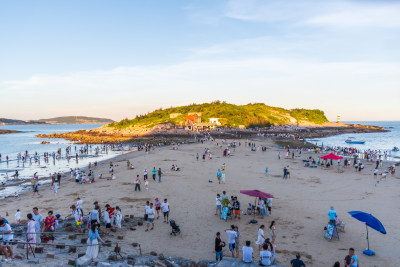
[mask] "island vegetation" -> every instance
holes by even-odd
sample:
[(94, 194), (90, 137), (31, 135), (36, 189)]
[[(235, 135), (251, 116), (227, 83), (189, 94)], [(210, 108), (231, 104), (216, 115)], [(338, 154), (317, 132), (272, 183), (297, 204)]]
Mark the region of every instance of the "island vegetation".
[[(258, 103), (243, 105), (230, 104), (225, 102), (215, 101), (215, 102), (200, 104), (193, 104), (185, 106), (166, 108), (168, 109), (159, 109), (144, 115), (139, 115), (132, 119), (126, 119), (110, 124), (109, 126), (121, 129), (129, 127), (136, 126), (151, 128), (159, 124), (164, 124), (171, 123), (175, 125), (184, 125), (186, 116), (190, 113), (201, 113), (201, 121), (207, 121), (211, 118), (218, 118), (222, 127), (237, 127), (242, 125), (247, 128), (262, 127), (266, 127), (279, 124), (294, 124), (300, 125), (304, 124), (311, 125), (320, 125), (329, 121), (323, 111), (315, 109), (294, 109), (288, 110), (283, 108), (268, 106), (262, 103)], [(171, 117), (171, 114), (176, 114), (176, 117)]]

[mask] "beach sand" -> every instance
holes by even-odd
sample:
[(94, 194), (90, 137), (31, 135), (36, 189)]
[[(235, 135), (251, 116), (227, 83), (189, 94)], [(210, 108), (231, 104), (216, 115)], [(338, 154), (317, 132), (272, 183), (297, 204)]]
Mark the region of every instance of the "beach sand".
[[(269, 150), (252, 152), (241, 139), (242, 146), (231, 150), (232, 157), (226, 158), (222, 157), (222, 150), (216, 147), (214, 141), (201, 144), (181, 145), (177, 151), (168, 146), (150, 152), (138, 151), (119, 156), (112, 161), (120, 166), (114, 168), (117, 180), (98, 179), (94, 184), (80, 185), (64, 177), (56, 198), (49, 185), (42, 186), (41, 195), (32, 197), (32, 193), (25, 194), (18, 199), (8, 198), (0, 201), (0, 214), (4, 217), (7, 211), (10, 223), (14, 221), (14, 214), (19, 207), (23, 219), (36, 205), (44, 217), (49, 209), (64, 216), (70, 214), (69, 206), (76, 202), (76, 197), (80, 196), (84, 200), (83, 209), (85, 213), (90, 212), (96, 199), (103, 207), (108, 203), (113, 206), (120, 206), (124, 215), (144, 216), (145, 200), (154, 201), (155, 196), (161, 199), (167, 198), (171, 206), (170, 219), (174, 219), (181, 228), (182, 234), (175, 237), (170, 235), (171, 227), (162, 222), (162, 218), (155, 220), (155, 230), (145, 233), (145, 226), (137, 227), (136, 231), (126, 231), (124, 241), (140, 243), (145, 254), (151, 251), (198, 260), (215, 258), (214, 249), (215, 232), (220, 231), (223, 240), (227, 242), (227, 236), (223, 231), (233, 224), (238, 226), (241, 234), (241, 245), (250, 240), (258, 258), (258, 249), (256, 243), (258, 226), (263, 223), (268, 228), (271, 221), (275, 219), (277, 233), (276, 244), (278, 263), (289, 266), (296, 252), (300, 252), (307, 266), (332, 266), (335, 261), (339, 261), (342, 265), (350, 247), (355, 247), (361, 266), (400, 266), (399, 248), (400, 240), (400, 214), (398, 205), (400, 180), (397, 173), (394, 178), (389, 174), (387, 180), (380, 182), (377, 186), (372, 173), (374, 163), (365, 163), (365, 169), (360, 173), (351, 168), (344, 169), (344, 173), (337, 173), (335, 167), (328, 170), (305, 168), (302, 161), (311, 155), (317, 158), (314, 153), (304, 152), (293, 159), (285, 159), (284, 152), (270, 141), (257, 141), (256, 145), (267, 145)], [(244, 212), (249, 202), (254, 203), (254, 198), (240, 194), (239, 190), (256, 189), (273, 194), (272, 216), (257, 219), (259, 223), (255, 225), (249, 224), (250, 216), (242, 215), (241, 219), (222, 221), (215, 214), (215, 195), (225, 190), (229, 196), (238, 196)], [(384, 235), (370, 229), (370, 247), (378, 254), (372, 258), (361, 254), (366, 247), (366, 230), (364, 224), (350, 217), (347, 211), (359, 210), (371, 213), (382, 221), (388, 234)], [(327, 241), (323, 236), (328, 219), (327, 214), (330, 206), (334, 206), (339, 216), (346, 224), (346, 233), (340, 233), (340, 240)], [(134, 179), (138, 173), (142, 180), (145, 167), (149, 172), (149, 192), (144, 191), (144, 182), (141, 192), (134, 192)], [(217, 184), (216, 171), (226, 162), (226, 184)], [(151, 172), (152, 167), (162, 168), (164, 174), (161, 183), (153, 182)], [(96, 176), (101, 173), (108, 178), (109, 160), (99, 164), (96, 170)], [(214, 156), (212, 160), (202, 160), (201, 156), (205, 147), (210, 148)], [(291, 170), (291, 179), (282, 180), (283, 167), (289, 165)], [(182, 169), (178, 172), (170, 171), (171, 164), (177, 164)], [(127, 170), (126, 159), (135, 165), (135, 170)], [(224, 255), (229, 256), (228, 248), (224, 247)], [(278, 160), (278, 151), (281, 151), (282, 159)], [(200, 159), (196, 162), (195, 154), (200, 154)], [(268, 176), (265, 176), (265, 167), (269, 168)], [(264, 230), (267, 236), (270, 231)]]

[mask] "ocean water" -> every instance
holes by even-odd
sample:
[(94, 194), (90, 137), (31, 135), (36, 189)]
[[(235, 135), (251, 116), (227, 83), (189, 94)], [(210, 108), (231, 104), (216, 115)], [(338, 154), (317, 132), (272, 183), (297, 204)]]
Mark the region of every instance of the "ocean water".
[[(7, 187), (0, 187), (0, 197), (2, 197), (23, 191), (30, 182), (30, 180), (36, 171), (40, 177), (48, 177), (50, 173), (59, 172), (65, 172), (73, 168), (78, 168), (87, 167), (90, 162), (98, 161), (111, 158), (123, 153), (109, 150), (101, 152), (95, 156), (95, 147), (101, 148), (101, 145), (92, 145), (92, 148), (88, 155), (82, 158), (67, 161), (65, 158), (65, 150), (70, 144), (72, 147), (72, 155), (75, 155), (83, 145), (75, 145), (70, 141), (63, 139), (55, 139), (37, 138), (36, 134), (44, 134), (70, 132), (82, 129), (89, 130), (100, 126), (103, 124), (87, 124), (71, 125), (67, 124), (65, 125), (0, 125), (0, 129), (14, 130), (21, 131), (20, 133), (4, 134), (0, 134), (0, 152), (1, 156), (0, 167), (0, 182), (5, 182)], [(32, 158), (36, 151), (40, 156), (40, 161), (36, 163), (33, 159), (24, 163), (16, 159), (19, 152), (23, 156), (26, 150)], [(60, 147), (62, 151), (62, 159), (58, 160), (54, 160), (50, 156), (48, 162), (43, 161), (43, 152), (56, 153)], [(15, 172), (17, 169), (21, 180), (17, 181), (13, 180), (12, 176)], [(47, 141), (51, 144), (40, 144), (41, 141)], [(10, 157), (7, 164), (6, 156)], [(16, 185), (12, 186), (15, 181)], [(42, 184), (47, 182), (40, 182)]]
[[(348, 134), (344, 134), (327, 137), (323, 138), (313, 139), (308, 139), (307, 141), (318, 144), (318, 145), (331, 146), (350, 147), (359, 149), (363, 151), (368, 149), (381, 151), (382, 153), (386, 151), (389, 153), (389, 159), (393, 160), (400, 161), (400, 152), (394, 152), (391, 150), (395, 147), (400, 147), (400, 121), (352, 121), (344, 123), (353, 123), (378, 126), (385, 127), (389, 132), (368, 133)], [(352, 137), (352, 139), (365, 141), (365, 144), (348, 144), (344, 141), (350, 137)]]

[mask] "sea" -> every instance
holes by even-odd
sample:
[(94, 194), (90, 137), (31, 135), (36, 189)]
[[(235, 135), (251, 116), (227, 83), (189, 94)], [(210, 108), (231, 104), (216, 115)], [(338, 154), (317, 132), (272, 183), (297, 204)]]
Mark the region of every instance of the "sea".
[[(377, 126), (383, 127), (390, 131), (386, 132), (366, 133), (347, 134), (349, 133), (320, 138), (312, 139), (308, 139), (309, 142), (316, 144), (320, 146), (331, 147), (349, 147), (356, 148), (362, 151), (369, 150), (374, 150), (381, 151), (381, 153), (387, 152), (389, 156), (388, 157), (389, 160), (400, 161), (400, 152), (392, 151), (394, 147), (400, 147), (400, 121), (347, 121), (343, 123), (359, 124)], [(361, 141), (365, 141), (365, 144), (347, 144), (345, 141), (349, 138), (353, 140)]]
[[(114, 151), (111, 149), (105, 149), (105, 145), (93, 145), (89, 146), (89, 153), (83, 157), (79, 157), (79, 160), (67, 160), (65, 156), (67, 147), (71, 145), (72, 155), (78, 154), (80, 149), (86, 146), (73, 144), (73, 142), (63, 139), (49, 139), (36, 137), (37, 134), (45, 134), (69, 132), (75, 131), (83, 129), (88, 130), (102, 126), (104, 124), (66, 124), (64, 125), (0, 125), (0, 130), (6, 129), (20, 131), (20, 133), (0, 134), (0, 152), (1, 156), (0, 167), (0, 183), (5, 183), (6, 186), (0, 186), (0, 198), (20, 193), (27, 189), (34, 174), (36, 171), (39, 178), (49, 177), (49, 173), (60, 172), (67, 172), (71, 169), (87, 167), (89, 162), (94, 163), (95, 161), (108, 160), (127, 151)], [(24, 162), (18, 159), (18, 154), (24, 155), (27, 151), (31, 158), (36, 153), (40, 154), (40, 161), (35, 161), (34, 159)], [(51, 155), (54, 151), (56, 154), (59, 148), (62, 152), (62, 159), (54, 159), (50, 156), (48, 162), (44, 162), (43, 153), (47, 152)], [(20, 179), (17, 180), (12, 177), (18, 169)], [(44, 184), (50, 182), (41, 180), (40, 184)], [(41, 144), (42, 141), (50, 142), (47, 144)], [(100, 152), (96, 154), (95, 151), (97, 147)], [(7, 155), (9, 159), (7, 163), (6, 159)]]

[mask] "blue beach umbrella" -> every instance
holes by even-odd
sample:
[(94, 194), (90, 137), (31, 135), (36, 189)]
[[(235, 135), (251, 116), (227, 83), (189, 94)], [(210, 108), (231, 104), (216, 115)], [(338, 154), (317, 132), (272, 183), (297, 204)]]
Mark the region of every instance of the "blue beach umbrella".
[(369, 249), (369, 241), (368, 230), (368, 226), (373, 229), (383, 234), (386, 234), (386, 231), (384, 227), (380, 221), (375, 217), (371, 214), (360, 211), (351, 211), (349, 212), (348, 212), (352, 217), (366, 224), (367, 235), (366, 237), (368, 245), (368, 246), (367, 250), (363, 251), (363, 253), (369, 256), (375, 255), (375, 252)]

